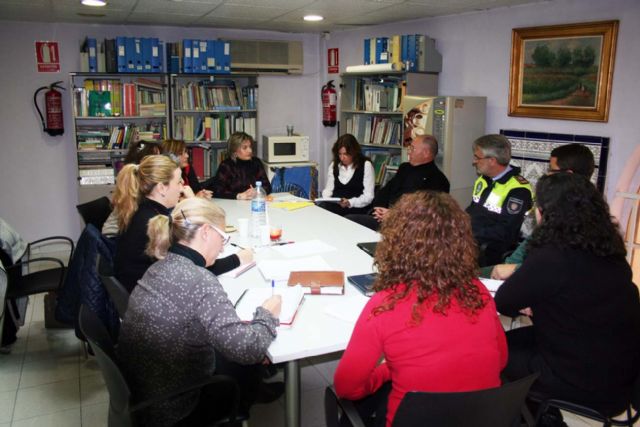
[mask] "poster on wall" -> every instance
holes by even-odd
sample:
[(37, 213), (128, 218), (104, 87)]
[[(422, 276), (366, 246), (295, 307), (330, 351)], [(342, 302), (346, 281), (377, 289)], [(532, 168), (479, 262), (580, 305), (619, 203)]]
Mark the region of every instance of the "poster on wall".
[(329, 48), (327, 52), (328, 52), (327, 60), (328, 68), (328, 73), (331, 74), (339, 73), (339, 48)]
[(36, 41), (35, 44), (37, 71), (40, 72), (60, 72), (60, 66), (59, 47), (58, 42), (50, 41)]

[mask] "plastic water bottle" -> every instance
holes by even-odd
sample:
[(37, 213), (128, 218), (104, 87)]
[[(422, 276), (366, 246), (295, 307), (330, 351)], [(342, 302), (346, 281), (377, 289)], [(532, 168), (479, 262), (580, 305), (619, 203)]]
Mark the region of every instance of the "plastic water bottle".
[(266, 193), (262, 186), (262, 181), (256, 181), (255, 187), (256, 193), (251, 202), (251, 208), (252, 236), (254, 238), (261, 238), (261, 226), (267, 225), (266, 210)]

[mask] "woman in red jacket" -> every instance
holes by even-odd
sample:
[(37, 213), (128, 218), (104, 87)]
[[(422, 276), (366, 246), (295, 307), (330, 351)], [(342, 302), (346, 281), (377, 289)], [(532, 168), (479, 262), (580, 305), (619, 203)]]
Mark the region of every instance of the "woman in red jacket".
[(404, 196), (391, 209), (381, 228), (382, 240), (377, 247), (375, 258), (378, 274), (374, 288), (377, 292), (366, 305), (357, 322), (350, 341), (335, 373), (334, 383), (337, 394), (341, 397), (353, 400), (365, 399), (359, 404), (363, 416), (368, 417), (365, 407), (372, 408), (377, 414), (370, 424), (390, 426), (401, 400), (408, 391), (450, 392), (478, 390), (500, 386), (500, 372), (507, 362), (506, 340), (493, 300), (487, 290), (477, 279), (477, 250), (472, 236), (469, 218), (447, 193), (418, 192)]

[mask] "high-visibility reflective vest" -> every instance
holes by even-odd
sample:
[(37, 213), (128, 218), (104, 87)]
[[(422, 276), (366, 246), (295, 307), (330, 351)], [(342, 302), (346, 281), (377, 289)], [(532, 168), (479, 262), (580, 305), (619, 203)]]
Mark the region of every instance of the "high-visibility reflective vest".
[[(508, 194), (513, 190), (519, 188), (524, 188), (533, 193), (531, 186), (527, 180), (519, 175), (515, 175), (502, 184), (499, 180), (493, 182), (493, 186), (490, 193), (484, 201), (483, 206), (487, 210), (498, 214), (502, 214), (503, 205)], [(472, 197), (474, 203), (479, 203), (485, 190), (487, 189), (489, 185), (483, 176), (479, 176), (475, 182)], [(505, 207), (514, 211), (519, 211), (523, 206), (515, 206), (511, 207), (507, 206)]]

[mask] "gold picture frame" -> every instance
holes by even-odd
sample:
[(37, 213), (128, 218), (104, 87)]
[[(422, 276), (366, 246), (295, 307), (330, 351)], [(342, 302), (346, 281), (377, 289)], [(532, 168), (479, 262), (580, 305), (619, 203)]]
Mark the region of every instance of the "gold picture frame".
[(512, 29), (512, 45), (509, 102), (509, 116), (532, 117), (552, 119), (595, 121), (608, 121), (614, 63), (619, 20)]

